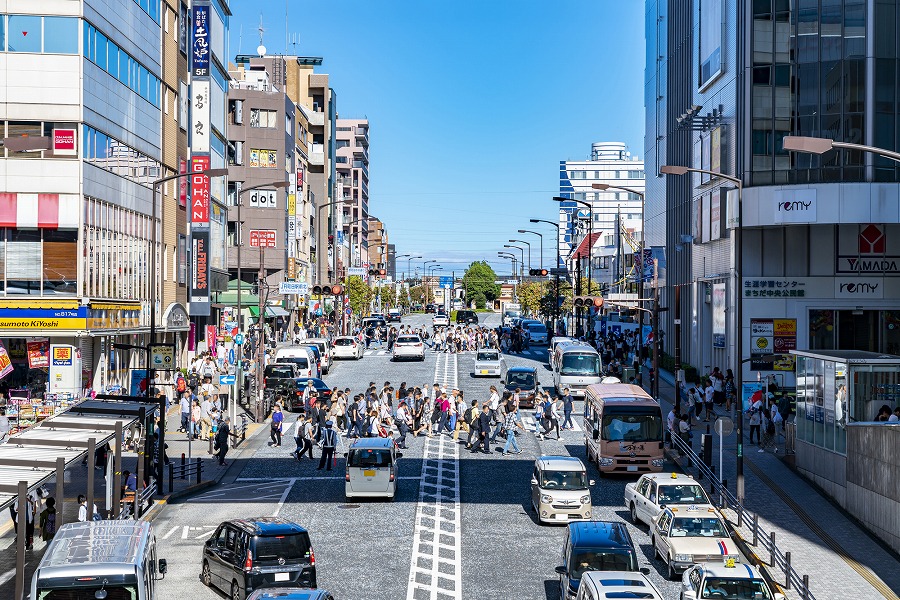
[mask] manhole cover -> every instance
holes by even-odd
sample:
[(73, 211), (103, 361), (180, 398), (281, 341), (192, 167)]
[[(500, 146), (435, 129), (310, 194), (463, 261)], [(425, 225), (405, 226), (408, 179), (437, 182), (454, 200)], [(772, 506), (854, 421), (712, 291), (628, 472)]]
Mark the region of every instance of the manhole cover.
[(339, 509), (355, 509), (360, 508), (360, 504), (343, 504), (338, 506)]

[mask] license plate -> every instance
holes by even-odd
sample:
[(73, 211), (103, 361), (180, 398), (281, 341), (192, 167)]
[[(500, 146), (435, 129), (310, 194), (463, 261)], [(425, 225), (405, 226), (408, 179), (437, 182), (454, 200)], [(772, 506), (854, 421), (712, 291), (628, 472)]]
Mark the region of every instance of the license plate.
[(275, 573), (274, 576), (274, 581), (289, 581), (289, 573)]
[(638, 471), (638, 467), (634, 465), (630, 465), (628, 466), (627, 467), (627, 471), (634, 472)]
[(481, 371), (480, 369), (480, 374), (485, 375), (489, 373), (489, 370), (483, 369)]
[(364, 469), (363, 474), (365, 477), (374, 477), (376, 473), (376, 471), (374, 470), (365, 470)]
[(559, 513), (555, 515), (555, 519), (563, 521), (568, 520), (568, 516), (567, 514), (563, 514)]

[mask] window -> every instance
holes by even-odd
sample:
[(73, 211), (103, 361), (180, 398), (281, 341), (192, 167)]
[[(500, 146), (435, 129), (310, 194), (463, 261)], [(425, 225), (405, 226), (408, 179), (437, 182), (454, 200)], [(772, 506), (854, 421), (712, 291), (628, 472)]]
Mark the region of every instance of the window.
[(9, 36), (8, 41), (8, 52), (21, 52), (40, 53), (42, 36), (41, 31), (41, 17), (28, 15), (8, 15), (8, 26)]
[(44, 47), (43, 51), (47, 53), (74, 54), (78, 54), (78, 19), (70, 17), (44, 17)]
[(84, 21), (85, 57), (99, 67), (106, 71), (111, 75), (155, 107), (160, 108), (160, 90), (161, 82), (156, 76), (89, 23)]
[(277, 117), (277, 113), (275, 110), (255, 109), (251, 108), (250, 126), (256, 128), (272, 128), (276, 127)]
[(183, 55), (187, 55), (187, 43), (189, 22), (187, 6), (184, 3), (180, 3), (179, 10), (178, 28), (179, 30), (179, 47), (180, 51)]

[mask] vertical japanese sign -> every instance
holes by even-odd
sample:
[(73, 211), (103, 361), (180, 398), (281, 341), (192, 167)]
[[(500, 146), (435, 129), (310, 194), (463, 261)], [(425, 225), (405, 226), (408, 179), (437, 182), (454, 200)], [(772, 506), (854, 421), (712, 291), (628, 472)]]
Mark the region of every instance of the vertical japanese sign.
[(713, 348), (726, 348), (726, 287), (725, 283), (714, 283), (711, 290), (712, 296), (712, 322)]
[[(187, 204), (188, 190), (188, 177), (184, 177), (178, 180), (179, 188), (179, 193), (178, 198), (180, 208), (185, 208)], [(188, 161), (185, 159), (179, 159), (179, 173), (184, 174), (188, 172)]]
[(211, 56), (209, 22), (210, 6), (206, 5), (196, 5), (193, 7), (192, 20), (192, 75), (196, 77), (208, 77), (210, 74), (210, 54)]
[(198, 173), (209, 169), (210, 162), (210, 156), (194, 156), (191, 160), (191, 170), (194, 174), (190, 177), (191, 181), (191, 221), (192, 227), (197, 226), (208, 227), (210, 216), (210, 186), (209, 177)]
[(191, 87), (191, 107), (192, 113), (191, 148), (193, 153), (208, 153), (210, 149), (210, 80), (194, 80)]
[(191, 314), (199, 316), (208, 316), (210, 312), (209, 267), (209, 229), (195, 229), (192, 233), (192, 245), (193, 267), (190, 298)]

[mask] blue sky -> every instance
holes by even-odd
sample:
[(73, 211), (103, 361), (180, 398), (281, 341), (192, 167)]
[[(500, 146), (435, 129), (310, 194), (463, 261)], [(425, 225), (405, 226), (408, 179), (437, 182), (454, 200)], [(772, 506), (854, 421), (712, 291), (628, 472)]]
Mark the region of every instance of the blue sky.
[[(518, 228), (544, 232), (545, 267), (554, 254), (555, 230), (548, 225), (530, 224), (528, 218), (557, 219), (558, 161), (586, 159), (594, 141), (624, 141), (633, 154), (643, 156), (644, 3), (639, 0), (370, 0), (288, 1), (285, 29), (285, 0), (232, 0), (231, 55), (256, 51), (261, 10), (267, 52), (320, 56), (337, 96), (340, 117), (370, 119), (370, 213), (384, 221), (397, 254), (414, 254), (441, 261), (445, 274), (461, 273), (472, 260), (488, 259), (496, 269), (510, 268), (495, 255), (512, 238), (532, 239), (532, 266), (538, 266), (538, 236), (515, 233)], [(396, 270), (404, 272), (408, 261), (400, 259)], [(298, 44), (286, 46), (286, 33)]]

